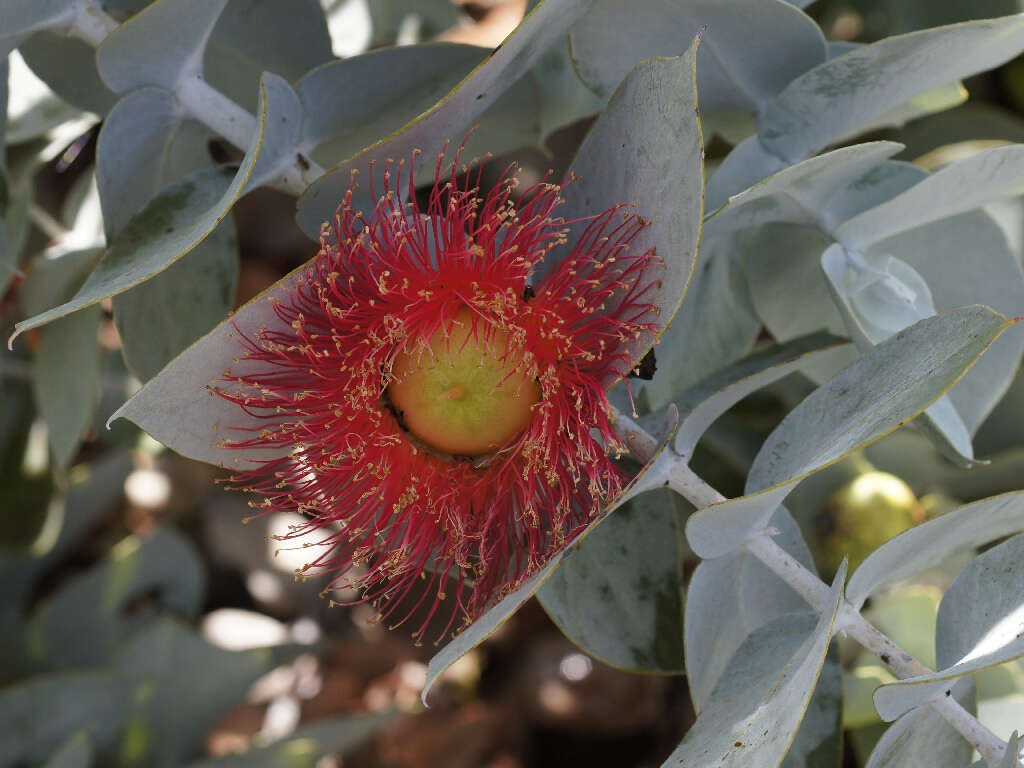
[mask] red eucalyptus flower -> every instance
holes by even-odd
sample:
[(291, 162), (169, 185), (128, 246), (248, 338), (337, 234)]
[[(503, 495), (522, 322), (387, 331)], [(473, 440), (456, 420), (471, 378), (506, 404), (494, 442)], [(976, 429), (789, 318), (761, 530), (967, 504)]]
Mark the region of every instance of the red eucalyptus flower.
[[(458, 616), (469, 621), (521, 582), (588, 525), (623, 487), (624, 474), (612, 459), (622, 451), (605, 391), (628, 372), (637, 340), (658, 330), (650, 300), (652, 252), (631, 254), (629, 244), (646, 222), (619, 206), (577, 223), (556, 217), (561, 187), (548, 183), (535, 184), (513, 203), (516, 176), (510, 171), (486, 196), (479, 193), (479, 170), (458, 184), (457, 161), (446, 168), (440, 155), (426, 213), (418, 208), (411, 174), (392, 164), (383, 173), (383, 193), (368, 217), (353, 209), (351, 188), (333, 221), (322, 227), (320, 251), (285, 298), (273, 300), (283, 329), (240, 335), (245, 365), (225, 374), (219, 393), (262, 422), (225, 445), (253, 457), (270, 448), (274, 456), (232, 476), (234, 486), (264, 497), (251, 505), (260, 511), (298, 511), (308, 518), (286, 538), (319, 532), (321, 545), (301, 572), (333, 571), (332, 588), (355, 586), (393, 626), (426, 609), (417, 639), (438, 610), (446, 607), (446, 635)], [(564, 257), (544, 261), (553, 248), (566, 247), (569, 224), (586, 228)]]

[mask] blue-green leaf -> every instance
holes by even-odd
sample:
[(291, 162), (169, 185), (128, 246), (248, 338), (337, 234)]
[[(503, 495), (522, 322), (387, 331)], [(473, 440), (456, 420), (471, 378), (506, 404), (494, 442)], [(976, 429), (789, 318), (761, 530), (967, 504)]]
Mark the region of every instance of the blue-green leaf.
[(101, 77), (114, 92), (125, 93), (139, 88), (154, 87), (174, 91), (185, 78), (202, 76), (204, 51), (208, 38), (228, 0), (156, 0), (142, 11), (123, 23), (106, 38), (97, 50), (96, 59)]
[[(389, 158), (409, 158), (415, 148), (432, 156), (449, 140), (458, 140), (468, 125), (529, 69), (541, 54), (565, 35), (568, 28), (588, 9), (594, 0), (545, 1), (531, 11), (513, 33), (482, 63), (454, 89), (425, 112), (396, 133), (341, 163), (312, 184), (299, 200), (297, 217), (300, 227), (311, 237), (317, 237), (322, 223), (333, 215), (349, 186), (353, 169), (365, 172), (372, 160), (382, 164)], [(364, 189), (358, 194), (365, 195), (368, 191)]]
[(225, 318), (233, 305), (239, 268), (239, 258), (234, 222), (229, 218), (221, 222), (214, 231), (195, 248), (167, 269), (142, 284), (114, 297), (113, 305), (115, 322), (120, 335), (125, 361), (140, 380), (145, 381), (157, 374), (167, 363)]
[(957, 381), (991, 343), (1011, 325), (1009, 320), (985, 307), (963, 307), (922, 321), (878, 345), (791, 411), (764, 443), (747, 479), (747, 495), (707, 507), (691, 517), (687, 525), (687, 537), (695, 552), (703, 557), (717, 557), (742, 546), (743, 542), (763, 529), (774, 510), (800, 479), (842, 458), (850, 452), (891, 432), (936, 400)]
[(707, 705), (680, 745), (669, 757), (663, 766), (705, 766), (712, 768), (739, 766), (746, 768), (774, 768), (780, 764), (793, 741), (803, 719), (824, 664), (842, 595), (845, 562), (837, 574), (832, 589), (830, 604), (820, 616), (801, 614), (782, 617), (752, 633), (737, 651), (713, 691)]
[(885, 587), (911, 578), (921, 572), (938, 565), (956, 552), (977, 547), (1008, 535), (1024, 530), (1024, 491), (1003, 494), (972, 503), (916, 526), (883, 544), (863, 561), (851, 578), (847, 590), (847, 599), (858, 610), (870, 596)]
[(33, 390), (38, 410), (46, 423), (53, 465), (60, 470), (64, 470), (75, 456), (85, 430), (92, 424), (93, 414), (98, 404), (100, 391), (100, 353), (98, 345), (98, 334), (102, 313), (100, 307), (93, 307), (72, 317), (61, 318), (41, 332), (41, 339), (33, 366)]
[(252, 179), (263, 179), (272, 176), (294, 141), (295, 120), (292, 109), (296, 101), (290, 87), (278, 77), (268, 74), (264, 79), (259, 130), (237, 172), (223, 167), (200, 171), (163, 191), (116, 236), (99, 264), (79, 291), (70, 301), (16, 325), (15, 336), (30, 328), (42, 325), (129, 289), (164, 270), (202, 242), (228, 214), (232, 206)]
[(878, 117), (921, 94), (999, 65), (1024, 50), (1024, 16), (1010, 16), (1002, 18), (974, 21), (915, 32), (859, 47), (820, 65), (792, 81), (766, 108), (759, 121), (759, 139), (765, 148), (779, 157), (794, 162), (813, 155), (829, 144), (856, 131)]
[(825, 40), (819, 28), (809, 17), (780, 0), (650, 0), (640, 4), (626, 0), (599, 0), (573, 29), (570, 37), (572, 55), (582, 78), (597, 94), (609, 95), (637, 62), (655, 55), (680, 55), (690, 40), (705, 28), (698, 65), (698, 83), (703, 112), (726, 107), (740, 107), (754, 114), (793, 79), (826, 60)]
[(88, 730), (84, 729), (77, 732), (69, 739), (48, 759), (43, 768), (88, 768), (92, 765), (94, 756), (92, 742)]
[(143, 88), (130, 93), (117, 103), (104, 122), (97, 142), (97, 182), (103, 210), (104, 225), (108, 238), (121, 231), (132, 217), (150, 202), (165, 186), (209, 165), (210, 161), (206, 146), (211, 134), (197, 123), (189, 119), (172, 93), (158, 88)]
[[(163, 611), (191, 619), (197, 615), (204, 590), (203, 568), (198, 556), (189, 542), (171, 529), (160, 529), (145, 537), (134, 536), (124, 539), (115, 546), (108, 557), (70, 581), (41, 603), (34, 612), (26, 629), (30, 654), (35, 662), (50, 668), (71, 668), (97, 666), (108, 662), (116, 649), (129, 637), (151, 622)], [(155, 596), (152, 607), (130, 610), (131, 603), (148, 596)], [(66, 642), (73, 635), (76, 642)]]
[(586, 538), (541, 587), (536, 597), (563, 634), (592, 656), (615, 667), (643, 672), (678, 673), (683, 671), (682, 528), (685, 503), (669, 489), (656, 489), (639, 495), (616, 510)]
[(957, 577), (944, 596), (940, 606), (936, 635), (937, 672), (885, 684), (875, 691), (875, 705), (883, 719), (892, 720), (946, 690), (957, 679), (1024, 656), (1024, 618), (1021, 614), (1021, 595), (1024, 591), (1024, 535), (1018, 535), (976, 557)]
[(761, 350), (706, 378), (686, 392), (677, 402), (681, 416), (681, 423), (675, 439), (675, 452), (684, 457), (690, 457), (702, 434), (715, 420), (743, 398), (761, 388), (826, 356), (848, 348), (847, 340), (820, 332)]
[[(753, 632), (784, 615), (805, 612), (808, 608), (806, 601), (753, 555), (742, 550), (714, 559), (701, 561), (691, 578), (686, 597), (684, 635), (687, 676), (691, 698), (698, 713), (706, 708), (712, 691), (739, 647)], [(774, 538), (777, 544), (810, 570), (814, 570), (813, 559), (796, 523), (785, 508), (779, 507), (769, 522), (779, 532)]]
[(131, 689), (128, 683), (111, 674), (91, 672), (61, 674), (36, 677), (0, 691), (0, 741), (4, 748), (0, 760), (0, 765), (9, 766), (28, 763), (42, 765), (51, 755), (55, 746), (85, 728), (96, 746), (110, 746), (115, 740), (129, 714), (131, 703)]
[[(697, 117), (696, 64), (699, 40), (695, 40), (686, 53), (680, 57), (651, 59), (637, 65), (612, 96), (608, 106), (581, 144), (570, 170), (580, 178), (564, 189), (565, 207), (559, 214), (570, 220), (594, 215), (623, 203), (636, 203), (638, 213), (651, 222), (630, 244), (630, 248), (641, 253), (654, 247), (663, 265), (655, 289), (644, 297), (658, 308), (658, 323), (670, 325), (681, 305), (697, 261), (703, 211), (703, 142)], [(661, 334), (647, 334), (624, 344), (633, 364), (639, 361)], [(567, 247), (553, 253), (553, 259), (566, 255)]]

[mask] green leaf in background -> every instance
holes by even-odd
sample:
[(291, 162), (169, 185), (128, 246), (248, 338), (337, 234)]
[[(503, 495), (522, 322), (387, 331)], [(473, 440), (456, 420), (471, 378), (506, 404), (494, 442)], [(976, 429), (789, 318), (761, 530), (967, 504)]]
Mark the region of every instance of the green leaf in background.
[(1020, 616), (1021, 595), (1024, 591), (1024, 535), (1018, 535), (976, 557), (957, 577), (944, 596), (940, 606), (936, 638), (937, 672), (882, 685), (874, 694), (875, 705), (883, 719), (892, 720), (940, 693), (956, 679), (1024, 656), (1024, 617)]
[[(746, 551), (737, 551), (719, 558), (701, 561), (691, 578), (686, 596), (684, 635), (686, 668), (690, 694), (696, 711), (701, 712), (707, 707), (712, 692), (739, 647), (752, 633), (785, 615), (807, 612), (807, 602), (754, 556)], [(796, 523), (785, 508), (779, 507), (769, 523), (780, 532), (773, 540), (809, 570), (814, 570), (813, 559)]]
[(713, 691), (707, 705), (680, 745), (665, 762), (664, 766), (691, 766), (760, 768), (779, 765), (792, 744), (812, 696), (824, 664), (842, 595), (846, 564), (840, 568), (832, 588), (831, 605), (821, 616), (794, 614), (782, 617), (752, 633), (738, 649)]
[(285, 739), (269, 744), (255, 747), (242, 754), (189, 763), (187, 768), (315, 768), (326, 753), (345, 753), (360, 745), (377, 731), (394, 720), (396, 716), (390, 712), (334, 718), (312, 722), (299, 727)]
[(207, 41), (228, 0), (155, 0), (144, 9), (117, 27), (97, 49), (96, 60), (100, 75), (106, 84), (116, 93), (126, 93), (139, 88), (153, 87), (174, 91), (184, 79), (201, 77), (203, 68), (203, 55)]
[(689, 40), (705, 29), (697, 69), (702, 111), (711, 111), (725, 107), (740, 107), (754, 114), (793, 79), (826, 60), (825, 39), (817, 25), (807, 16), (781, 0), (650, 0), (640, 4), (624, 0), (598, 0), (593, 9), (571, 30), (571, 54), (584, 82), (598, 94), (609, 95), (638, 61), (654, 56), (683, 54)]
[(884, 341), (798, 405), (769, 436), (756, 459), (747, 480), (748, 495), (716, 504), (696, 512), (687, 523), (687, 538), (694, 551), (703, 557), (717, 557), (733, 550), (762, 527), (798, 480), (901, 426), (947, 391), (988, 347), (1012, 323), (986, 307), (966, 307), (926, 319)]
[[(441, 148), (446, 140), (458, 140), (468, 126), (508, 88), (527, 72), (542, 53), (564, 36), (569, 27), (589, 8), (594, 0), (546, 0), (529, 13), (502, 45), (455, 88), (425, 112), (391, 136), (347, 159), (313, 183), (299, 199), (297, 217), (300, 227), (312, 238), (318, 237), (321, 223), (331, 218), (349, 186), (353, 168), (365, 173), (372, 160), (382, 166), (389, 159), (410, 158), (414, 149), (420, 149), (430, 157)], [(364, 188), (358, 195), (367, 195)]]
[(164, 271), (143, 283), (114, 297), (113, 305), (115, 322), (119, 332), (125, 361), (140, 380), (145, 381), (153, 377), (172, 359), (225, 318), (233, 305), (239, 269), (239, 258), (234, 221), (229, 217), (222, 221), (212, 233), (195, 248)]
[(587, 653), (612, 666), (638, 672), (679, 673), (683, 671), (682, 524), (687, 504), (670, 489), (657, 489), (641, 494), (620, 507), (587, 537), (541, 587), (537, 594), (538, 600), (561, 631)]
[(45, 763), (44, 768), (88, 768), (92, 765), (94, 757), (92, 743), (88, 730), (82, 730), (77, 732), (60, 747)]
[(37, 677), (0, 690), (0, 744), (4, 744), (0, 756), (0, 766), (6, 767), (27, 764), (43, 764), (51, 755), (56, 747), (81, 729), (85, 729), (96, 747), (109, 747), (115, 740), (129, 714), (132, 702), (132, 691), (128, 682), (108, 673), (67, 673)]
[(205, 643), (191, 630), (168, 618), (162, 618), (136, 634), (130, 643), (118, 653), (113, 666), (121, 675), (132, 681), (134, 688), (132, 707), (118, 749), (121, 761), (130, 764), (178, 766), (201, 755), (204, 738), (211, 724), (239, 702), (251, 684), (276, 664), (267, 648), (244, 652), (226, 651)]
[(1011, 534), (1024, 530), (1024, 491), (1000, 495), (969, 504), (912, 528), (883, 544), (870, 555), (853, 574), (847, 587), (847, 599), (855, 609), (860, 609), (868, 597), (885, 587), (912, 578), (918, 574), (941, 563), (956, 552), (974, 548)]
[[(46, 516), (37, 537), (27, 549), (13, 550), (8, 546), (0, 551), (0, 579), (5, 585), (0, 607), (0, 616), (6, 622), (20, 622), (32, 588), (46, 570), (64, 559), (98, 521), (122, 496), (123, 483), (131, 468), (131, 463), (125, 455), (116, 452), (74, 470), (70, 477), (67, 491), (52, 498), (45, 512)], [(20, 662), (19, 651), (7, 651), (25, 639), (18, 633), (8, 633), (2, 640), (4, 651), (1, 678), (13, 670), (5, 668), (9, 662)]]
[(100, 393), (100, 353), (96, 343), (102, 314), (101, 307), (93, 306), (73, 316), (60, 318), (42, 331), (33, 366), (33, 390), (38, 410), (46, 423), (52, 463), (58, 470), (63, 471), (74, 457), (87, 427), (91, 425), (93, 413), (98, 404)]
[[(259, 79), (264, 71), (271, 71), (292, 82), (311, 69), (331, 59), (330, 41), (323, 12), (316, 0), (229, 0), (206, 45), (204, 76), (213, 86), (246, 109), (258, 110)], [(104, 116), (119, 99), (102, 80), (97, 70), (95, 50), (85, 42), (54, 33), (40, 32), (21, 45), (20, 50), (31, 69), (60, 96), (74, 106)], [(126, 19), (147, 7), (149, 0), (105, 0), (104, 8), (118, 19)]]
[(759, 140), (767, 150), (791, 162), (809, 157), (836, 140), (857, 130), (877, 117), (923, 93), (994, 67), (1018, 55), (1024, 48), (1024, 16), (1011, 16), (998, 19), (973, 21), (911, 33), (857, 48), (818, 66), (792, 81), (766, 108), (759, 121)]
[(238, 171), (223, 167), (199, 171), (165, 190), (155, 198), (116, 236), (102, 259), (81, 289), (70, 301), (15, 325), (15, 336), (30, 328), (42, 325), (127, 290), (164, 270), (202, 242), (228, 214), (232, 206), (250, 182), (270, 177), (294, 143), (298, 120), (293, 111), (298, 102), (290, 88), (282, 79), (268, 73), (263, 80), (260, 127)]
[[(865, 768), (906, 768), (910, 766), (925, 766), (937, 768), (960, 768), (968, 764), (972, 751), (971, 745), (937, 712), (929, 707), (921, 707), (904, 715), (887, 729), (871, 754)], [(967, 679), (954, 686), (952, 695), (969, 711), (974, 711), (974, 688)]]
[[(618, 205), (635, 203), (638, 214), (651, 222), (630, 242), (630, 248), (641, 253), (654, 248), (662, 263), (655, 288), (644, 297), (658, 309), (658, 323), (669, 325), (679, 310), (695, 269), (701, 234), (703, 211), (703, 144), (697, 112), (696, 73), (698, 38), (683, 56), (653, 59), (639, 63), (613, 94), (609, 104), (581, 144), (570, 170), (580, 178), (563, 190), (564, 208), (558, 213), (568, 221), (597, 214)], [(636, 364), (658, 339), (647, 334), (624, 344), (623, 353), (631, 355), (630, 366)], [(547, 270), (554, 259), (565, 258), (568, 247), (553, 252), (543, 266)], [(580, 236), (577, 230), (569, 238)]]
[(402, 27), (412, 16), (418, 27), (418, 34), (421, 40), (432, 37), (463, 21), (463, 11), (448, 0), (377, 0), (368, 4), (372, 35), (370, 43), (372, 47), (395, 44)]
[[(34, 611), (27, 627), (29, 653), (37, 664), (53, 669), (95, 666), (107, 663), (124, 641), (155, 621), (159, 615), (169, 613), (192, 620), (198, 613), (205, 585), (203, 567), (198, 555), (188, 541), (170, 528), (162, 528), (145, 537), (131, 536), (116, 544), (108, 557), (67, 583), (42, 602)], [(73, 635), (76, 642), (66, 642)]]

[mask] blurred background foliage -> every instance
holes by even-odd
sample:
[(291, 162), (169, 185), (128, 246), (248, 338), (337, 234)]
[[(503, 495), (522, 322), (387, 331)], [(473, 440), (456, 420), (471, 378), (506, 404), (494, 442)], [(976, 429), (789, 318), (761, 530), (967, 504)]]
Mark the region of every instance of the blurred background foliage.
[[(684, 678), (636, 675), (613, 669), (583, 654), (559, 633), (535, 601), (451, 669), (425, 712), (418, 700), (431, 648), (415, 647), (407, 634), (368, 623), (370, 608), (330, 608), (315, 586), (292, 579), (302, 557), (267, 540), (293, 521), (283, 514), (242, 524), (246, 500), (217, 486), (218, 470), (179, 458), (122, 420), (105, 430), (105, 420), (139, 385), (122, 358), (122, 339), (108, 303), (74, 316), (73, 325), (30, 331), (0, 357), (0, 618), (0, 766), (176, 765), (285, 766), (640, 766), (660, 764), (695, 718)], [(91, 170), (100, 120), (48, 90), (16, 53), (12, 58), (6, 144), (7, 239), (22, 266), (9, 274), (0, 308), (4, 328), (71, 295), (95, 263), (104, 242)], [(846, 552), (856, 561), (895, 533), (965, 502), (1020, 488), (1024, 470), (1024, 377), (1019, 377), (975, 438), (976, 455), (989, 462), (966, 471), (945, 462), (920, 434), (902, 430), (803, 482), (788, 502), (827, 577)], [(334, 54), (342, 57), (383, 46), (438, 39), (494, 47), (521, 19), (526, 0), (323, 0)], [(960, 106), (876, 135), (907, 145), (902, 157), (932, 169), (996, 142), (1024, 142), (1024, 58), (966, 82), (971, 98)], [(239, 201), (222, 236), (237, 242), (237, 261), (226, 265), (207, 312), (222, 315), (313, 255), (314, 248), (295, 226), (290, 198), (262, 189)], [(727, 495), (741, 495), (747, 468), (764, 437), (813, 386), (796, 374), (741, 402), (709, 429), (694, 458), (694, 469)], [(821, 0), (808, 9), (832, 40), (869, 41), (926, 27), (1023, 11), (1020, 0)], [(925, 663), (934, 663), (933, 636), (939, 597), (965, 561), (956, 561), (874, 599), (867, 613), (881, 628)], [(891, 676), (873, 656), (842, 644), (838, 651), (844, 674), (844, 766), (861, 766), (883, 729), (871, 704), (871, 690)], [(552, 133), (542, 145), (491, 162), (495, 170), (516, 158), (528, 180), (563, 171), (590, 123), (585, 119)], [(976, 695), (989, 720), (1020, 721), (1024, 708), (1024, 669), (1017, 662), (979, 676)], [(70, 253), (80, 269), (47, 274), (47, 256)], [(24, 48), (30, 66), (44, 67), (46, 40), (33, 40)], [(220, 160), (238, 157), (226, 144), (210, 138), (207, 150)], [(708, 145), (711, 163), (730, 149), (720, 136)], [(1020, 204), (1001, 204), (1000, 215), (1022, 218)], [(82, 386), (52, 388), (69, 375)]]

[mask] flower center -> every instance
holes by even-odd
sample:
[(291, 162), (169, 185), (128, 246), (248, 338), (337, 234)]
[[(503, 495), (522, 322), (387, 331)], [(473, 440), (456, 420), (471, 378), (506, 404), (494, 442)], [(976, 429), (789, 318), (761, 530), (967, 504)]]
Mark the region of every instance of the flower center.
[(531, 406), (540, 400), (541, 390), (538, 382), (524, 371), (522, 350), (509, 348), (507, 333), (477, 320), (469, 309), (463, 309), (449, 326), (434, 332), (425, 348), (398, 353), (391, 372), (395, 378), (388, 389), (391, 402), (402, 415), (407, 429), (430, 447), (453, 455), (478, 456), (500, 449), (527, 426), (532, 415)]

